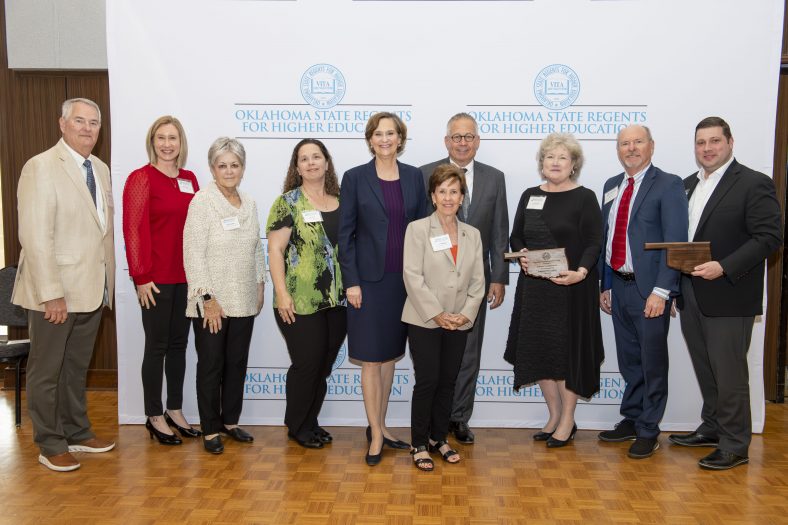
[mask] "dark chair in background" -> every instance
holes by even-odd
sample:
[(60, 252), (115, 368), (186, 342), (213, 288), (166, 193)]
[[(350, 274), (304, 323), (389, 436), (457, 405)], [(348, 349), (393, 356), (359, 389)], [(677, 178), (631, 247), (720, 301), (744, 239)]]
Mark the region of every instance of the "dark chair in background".
[[(11, 297), (17, 269), (14, 265), (0, 270), (0, 324), (9, 327), (27, 327), (27, 316), (25, 310), (11, 303)], [(15, 417), (16, 427), (21, 427), (21, 377), (22, 363), (28, 356), (30, 349), (30, 344), (29, 340), (20, 341), (0, 342), (0, 363), (14, 363), (16, 375), (15, 386)]]

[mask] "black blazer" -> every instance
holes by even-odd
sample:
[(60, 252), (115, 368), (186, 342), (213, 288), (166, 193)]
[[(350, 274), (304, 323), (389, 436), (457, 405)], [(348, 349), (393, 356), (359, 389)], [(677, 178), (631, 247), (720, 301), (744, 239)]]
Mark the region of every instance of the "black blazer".
[[(764, 267), (764, 260), (779, 247), (782, 241), (781, 214), (773, 180), (769, 177), (740, 164), (734, 159), (722, 177), (703, 210), (693, 241), (710, 241), (712, 259), (720, 263), (725, 274), (714, 281), (692, 276), (693, 289), (701, 312), (707, 316), (752, 316), (762, 314)], [(698, 181), (696, 172), (683, 180), (690, 199)], [(683, 308), (683, 301), (679, 297), (678, 306)]]
[[(388, 227), (388, 218), (386, 213), (383, 194), (378, 178), (374, 158), (369, 163), (352, 168), (343, 175), (340, 192), (341, 196), (338, 258), (340, 263), (344, 288), (359, 285), (361, 280), (376, 282), (381, 280), (384, 275)], [(421, 172), (418, 168), (398, 162), (401, 188), (403, 198), (406, 224), (429, 215)]]

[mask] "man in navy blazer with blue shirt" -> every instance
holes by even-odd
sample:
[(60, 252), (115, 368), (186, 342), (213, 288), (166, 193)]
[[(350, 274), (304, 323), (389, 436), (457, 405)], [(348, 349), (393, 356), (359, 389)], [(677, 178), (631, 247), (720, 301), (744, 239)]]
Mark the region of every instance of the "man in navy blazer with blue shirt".
[(626, 171), (605, 182), (602, 213), (605, 220), (604, 243), (600, 264), (602, 275), (600, 306), (603, 311), (612, 315), (620, 372), (627, 383), (620, 409), (623, 419), (614, 429), (601, 432), (598, 438), (603, 441), (619, 442), (634, 440), (627, 455), (634, 459), (648, 458), (658, 449), (659, 423), (664, 413), (668, 391), (668, 355), (667, 338), (673, 296), (679, 294), (679, 272), (666, 266), (666, 250), (644, 250), (644, 242), (687, 242), (688, 213), (683, 181), (678, 176), (666, 173), (650, 164), (655, 147), (650, 131), (646, 126), (633, 125), (621, 130), (617, 138), (618, 158)]

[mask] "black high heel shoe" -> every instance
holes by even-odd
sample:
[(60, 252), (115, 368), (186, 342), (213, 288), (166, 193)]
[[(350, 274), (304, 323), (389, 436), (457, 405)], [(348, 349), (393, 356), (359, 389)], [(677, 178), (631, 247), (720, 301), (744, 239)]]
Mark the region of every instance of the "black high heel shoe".
[(379, 453), (374, 455), (369, 453), (369, 449), (365, 456), (365, 460), (368, 466), (374, 466), (379, 464), (382, 459), (382, 455), (383, 447), (382, 445)]
[[(384, 441), (383, 445), (395, 449), (406, 450), (410, 450), (411, 448), (410, 444), (407, 443), (400, 440), (392, 440), (388, 438), (387, 439), (384, 434), (383, 441)], [(366, 433), (367, 441), (371, 443), (371, 428), (369, 425), (366, 429)]]
[(558, 448), (563, 447), (569, 444), (574, 438), (577, 431), (577, 427), (576, 422), (573, 427), (569, 437), (565, 440), (560, 440), (553, 437), (552, 436), (547, 440), (546, 445), (549, 448)]
[(201, 436), (202, 432), (199, 430), (195, 429), (190, 426), (186, 428), (180, 426), (176, 423), (174, 421), (166, 411), (164, 415), (165, 420), (169, 426), (176, 428), (183, 437), (195, 438)]
[(155, 428), (148, 417), (145, 426), (148, 431), (150, 435), (150, 439), (156, 438), (160, 444), (167, 445), (178, 445), (182, 444), (182, 440), (178, 436), (174, 434), (166, 434), (162, 432)]
[(534, 441), (545, 441), (549, 440), (552, 436), (554, 432), (549, 432), (539, 431), (532, 436)]
[[(373, 466), (377, 465), (381, 462), (382, 458), (382, 453), (385, 443), (381, 445), (381, 448), (378, 454), (370, 454), (368, 450), (365, 456), (365, 460), (368, 466)], [(371, 428), (369, 425), (366, 429), (366, 436), (369, 444), (371, 444), (372, 439), (371, 434)], [(385, 442), (385, 436), (384, 439)]]

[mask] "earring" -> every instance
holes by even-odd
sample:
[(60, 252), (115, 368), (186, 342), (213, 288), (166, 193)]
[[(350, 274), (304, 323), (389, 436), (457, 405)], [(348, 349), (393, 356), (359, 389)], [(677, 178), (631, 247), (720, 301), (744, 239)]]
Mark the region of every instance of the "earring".
[(433, 207), (437, 208), (435, 207), (437, 207), (436, 201), (433, 201), (432, 203)]

